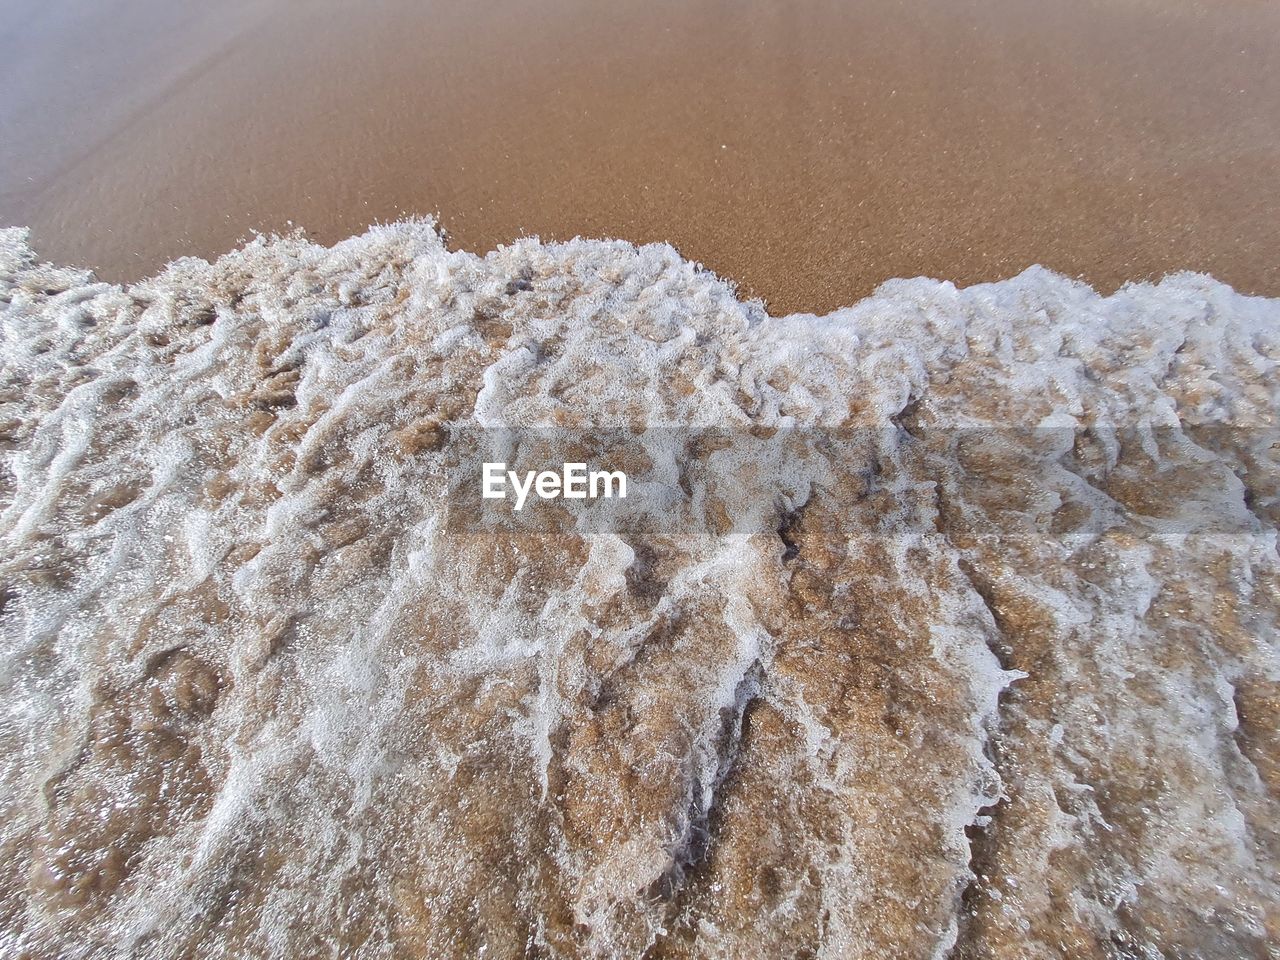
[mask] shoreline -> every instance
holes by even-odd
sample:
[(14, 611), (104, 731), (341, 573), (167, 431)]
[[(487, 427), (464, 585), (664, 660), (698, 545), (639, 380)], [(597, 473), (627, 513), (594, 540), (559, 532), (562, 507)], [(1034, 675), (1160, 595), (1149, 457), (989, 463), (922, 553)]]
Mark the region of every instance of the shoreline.
[(1063, 281), (1102, 302), (1129, 290), (1153, 290), (1187, 281), (1202, 281), (1237, 298), (1280, 306), (1280, 295), (1244, 291), (1204, 270), (1176, 269), (1157, 277), (1128, 279), (1113, 287), (1094, 284), (1036, 262), (1014, 274), (966, 283), (928, 274), (890, 277), (862, 296), (824, 311), (800, 309), (784, 314), (771, 312), (761, 298), (753, 296), (732, 278), (721, 275), (706, 264), (683, 254), (673, 243), (662, 241), (639, 243), (616, 237), (576, 237), (551, 241), (534, 236), (518, 238), (483, 252), (458, 248), (431, 217), (423, 216), (370, 225), (366, 230), (328, 244), (317, 241), (300, 227), (286, 233), (259, 233), (227, 251), (208, 257), (191, 253), (168, 261), (152, 274), (124, 281), (105, 278), (89, 267), (60, 263), (46, 257), (27, 226), (0, 226), (0, 236), (16, 237), (20, 246), (31, 255), (30, 266), (60, 274), (75, 274), (80, 285), (107, 285), (129, 296), (140, 288), (173, 282), (181, 285), (193, 270), (198, 274), (230, 267), (233, 262), (270, 254), (276, 246), (305, 250), (312, 256), (332, 256), (345, 247), (360, 248), (379, 237), (391, 237), (425, 227), (450, 255), (459, 255), (479, 265), (510, 256), (513, 250), (533, 248), (555, 257), (575, 248), (608, 249), (640, 255), (651, 249), (664, 259), (674, 259), (709, 279), (745, 311), (757, 313), (771, 321), (824, 320), (868, 306), (895, 288), (917, 284), (935, 285), (961, 293), (990, 288), (1012, 288), (1025, 281), (1044, 277), (1055, 283)]

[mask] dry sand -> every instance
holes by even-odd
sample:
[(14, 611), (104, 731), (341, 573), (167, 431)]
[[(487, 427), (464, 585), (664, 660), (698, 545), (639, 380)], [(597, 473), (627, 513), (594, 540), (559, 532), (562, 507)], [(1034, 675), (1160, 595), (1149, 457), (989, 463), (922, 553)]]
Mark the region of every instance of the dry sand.
[(221, 253), (253, 230), (286, 230), (296, 223), (324, 243), (358, 232), (371, 221), (436, 212), (456, 245), (481, 252), (523, 234), (667, 241), (768, 301), (771, 312), (832, 309), (867, 293), (886, 278), (924, 274), (966, 283), (1009, 276), (1035, 261), (1106, 288), (1182, 268), (1206, 271), (1246, 292), (1280, 294), (1280, 57), (1280, 6), (1265, 2), (953, 0), (787, 3), (623, 2), (604, 9), (584, 0), (454, 3), (239, 0), (198, 7), (153, 0), (118, 2), (8, 0), (0, 53), (0, 223), (32, 225), (35, 247), (55, 260), (91, 265), (111, 279), (139, 278), (175, 255)]

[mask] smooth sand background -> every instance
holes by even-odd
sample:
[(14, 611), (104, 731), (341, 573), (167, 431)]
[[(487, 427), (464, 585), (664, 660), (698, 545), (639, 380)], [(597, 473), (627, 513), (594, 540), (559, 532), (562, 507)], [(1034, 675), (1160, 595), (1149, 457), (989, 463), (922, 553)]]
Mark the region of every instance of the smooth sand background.
[(615, 236), (639, 242), (666, 240), (768, 302), (771, 312), (825, 311), (853, 301), (889, 277), (925, 274), (964, 283), (1005, 277), (1036, 261), (1107, 288), (1182, 267), (1206, 271), (1246, 292), (1280, 294), (1280, 5), (1270, 0), (1082, 0), (945, 0), (852, 2), (493, 0), (467, 2), (235, 0), (199, 5), (160, 0), (0, 0), (0, 223), (29, 224), (43, 256), (96, 267), (108, 279), (138, 278), (177, 255), (221, 253), (254, 230), (286, 230), (296, 224), (327, 243), (406, 213), (436, 213), (457, 246), (482, 252), (521, 234)]

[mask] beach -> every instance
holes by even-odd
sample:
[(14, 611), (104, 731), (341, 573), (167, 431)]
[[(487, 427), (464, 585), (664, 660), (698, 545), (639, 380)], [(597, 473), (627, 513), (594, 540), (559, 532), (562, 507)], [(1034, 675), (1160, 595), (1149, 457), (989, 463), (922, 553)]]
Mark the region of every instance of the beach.
[(1274, 173), (1280, 154), (1279, 8), (1267, 3), (1097, 2), (639, 3), (229, 0), (218, 5), (12, 0), (0, 42), (0, 622), (0, 956), (67, 960), (200, 958), (812, 960), (1275, 960), (1280, 934), (1280, 222)]
[(327, 244), (406, 215), (436, 215), (456, 248), (481, 253), (525, 235), (666, 242), (767, 302), (770, 313), (825, 312), (852, 303), (889, 278), (925, 275), (964, 284), (1005, 278), (1037, 263), (1104, 289), (1185, 269), (1207, 272), (1247, 293), (1280, 293), (1280, 195), (1273, 172), (1280, 163), (1280, 11), (1268, 3), (1119, 2), (1051, 5), (1025, 0), (903, 3), (620, 3), (605, 11), (583, 2), (307, 4), (253, 0), (178, 10), (160, 2), (35, 4), (22, 1), (6, 38), (0, 128), (0, 223), (30, 226), (37, 249), (59, 262), (95, 267), (105, 279), (138, 279), (179, 255), (217, 256), (252, 233), (300, 229)]

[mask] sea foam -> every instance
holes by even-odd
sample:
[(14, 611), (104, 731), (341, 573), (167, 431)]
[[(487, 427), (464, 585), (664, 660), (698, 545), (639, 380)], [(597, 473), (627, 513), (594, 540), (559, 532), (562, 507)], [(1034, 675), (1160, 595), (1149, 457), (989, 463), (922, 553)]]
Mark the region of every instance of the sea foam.
[[(965, 289), (929, 279), (898, 280), (832, 315), (774, 317), (666, 245), (523, 240), (482, 257), (446, 249), (429, 222), (400, 222), (325, 249), (298, 238), (261, 239), (212, 263), (185, 259), (127, 289), (37, 261), (21, 230), (0, 231), (0, 597), (0, 949), (9, 956), (181, 956), (1264, 957), (1280, 942), (1276, 481), (1280, 301), (1243, 296), (1205, 276), (1182, 274), (1105, 295), (1044, 269)], [(500, 436), (512, 463), (536, 460), (549, 431), (568, 444), (601, 430), (622, 435), (642, 516), (559, 515), (537, 532), (480, 523), (457, 500), (460, 443)]]

